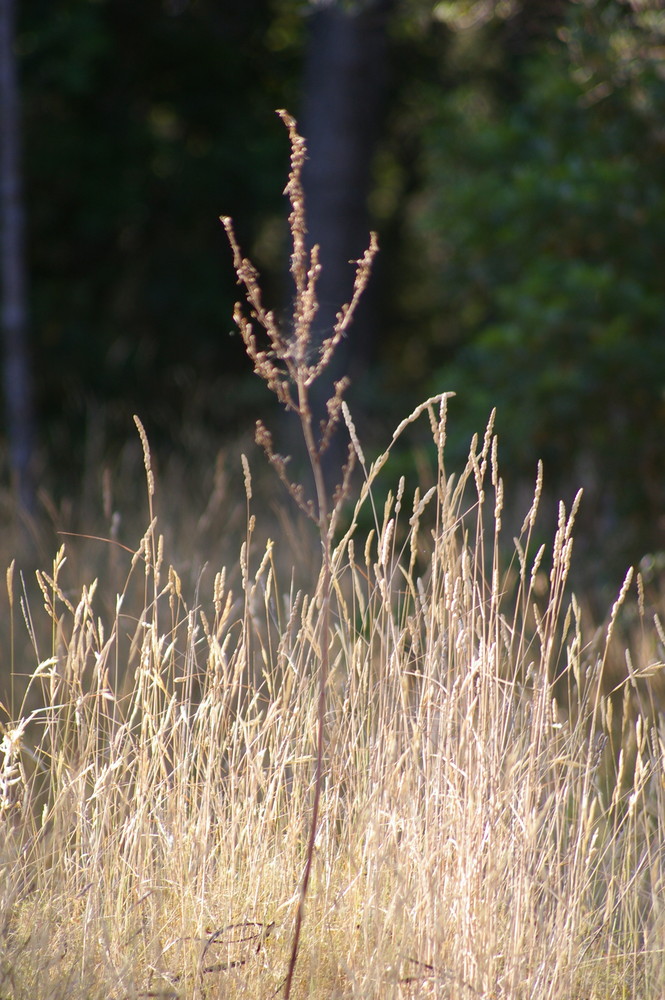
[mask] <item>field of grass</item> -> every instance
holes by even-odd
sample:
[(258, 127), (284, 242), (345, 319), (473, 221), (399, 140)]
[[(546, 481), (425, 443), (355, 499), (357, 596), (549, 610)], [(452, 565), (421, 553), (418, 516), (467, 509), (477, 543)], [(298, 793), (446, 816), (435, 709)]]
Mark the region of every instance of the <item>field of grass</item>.
[[(298, 148), (294, 131), (292, 186), (297, 341), (282, 341), (255, 297), (254, 276), (235, 248), (255, 318), (267, 325), (271, 351), (260, 351), (240, 313), (239, 322), (258, 372), (299, 416), (312, 467), (313, 493), (292, 484), (265, 428), (258, 432), (271, 463), (290, 489), (303, 520), (259, 543), (262, 515), (247, 459), (242, 458), (246, 512), (234, 563), (194, 589), (171, 565), (157, 504), (149, 446), (141, 426), (149, 508), (148, 527), (116, 592), (101, 594), (92, 579), (64, 586), (64, 551), (39, 578), (44, 607), (27, 606), (11, 570), (7, 577), (12, 644), (26, 624), (35, 641), (31, 678), (15, 678), (22, 703), (4, 706), (0, 752), (0, 999), (141, 998), (450, 998), (586, 1000), (665, 996), (665, 732), (658, 709), (665, 640), (660, 619), (647, 609), (642, 579), (627, 580), (601, 631), (589, 631), (580, 605), (565, 587), (572, 557), (574, 512), (562, 508), (551, 546), (534, 543), (541, 482), (513, 543), (503, 540), (504, 499), (492, 427), (473, 443), (465, 471), (453, 478), (444, 470), (447, 395), (427, 400), (397, 428), (383, 455), (368, 463), (338, 392), (329, 411), (333, 424), (346, 423), (361, 476), (330, 497), (321, 474), (324, 452), (308, 408), (307, 318), (315, 283), (315, 261), (303, 262), (298, 200)], [(434, 475), (431, 484), (383, 483), (392, 447), (415, 421), (430, 421)], [(637, 642), (618, 672), (616, 633), (626, 606), (634, 606)], [(45, 617), (50, 625), (50, 648), (40, 646)], [(3, 649), (17, 675), (26, 669)], [(219, 532), (232, 521), (221, 511)]]

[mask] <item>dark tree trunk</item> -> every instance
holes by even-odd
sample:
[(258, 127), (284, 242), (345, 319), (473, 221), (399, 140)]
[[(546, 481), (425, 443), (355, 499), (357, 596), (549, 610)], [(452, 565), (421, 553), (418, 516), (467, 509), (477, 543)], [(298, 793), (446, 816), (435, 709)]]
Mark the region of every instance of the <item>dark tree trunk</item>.
[(13, 45), (15, 29), (15, 0), (0, 0), (0, 202), (2, 297), (3, 385), (10, 468), (18, 500), (22, 507), (31, 510), (34, 504), (34, 487), (32, 476), (34, 425), (32, 380), (27, 339), (27, 319), (23, 213), (20, 166), (20, 121), (16, 63)]
[[(350, 300), (355, 272), (349, 261), (359, 259), (368, 245), (370, 224), (368, 205), (374, 152), (381, 129), (387, 66), (387, 23), (394, 0), (366, 0), (350, 4), (337, 1), (319, 7), (311, 14), (306, 54), (303, 106), (299, 124), (308, 146), (308, 158), (303, 173), (310, 245), (319, 244), (322, 272), (318, 286), (320, 307), (317, 317), (317, 333), (321, 339), (331, 331), (339, 307)], [(314, 405), (322, 413), (334, 379), (348, 373), (357, 385), (370, 362), (373, 331), (370, 284), (347, 339), (340, 346), (332, 367), (314, 388)], [(339, 446), (331, 457), (331, 467), (339, 458)]]

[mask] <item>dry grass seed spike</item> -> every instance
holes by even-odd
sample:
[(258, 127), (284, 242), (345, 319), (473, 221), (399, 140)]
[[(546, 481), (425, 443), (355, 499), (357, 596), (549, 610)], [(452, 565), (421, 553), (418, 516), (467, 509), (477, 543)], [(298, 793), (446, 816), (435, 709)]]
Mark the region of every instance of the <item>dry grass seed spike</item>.
[(255, 371), (275, 394), (282, 405), (298, 416), (314, 482), (315, 502), (307, 498), (302, 484), (289, 481), (286, 458), (275, 452), (271, 434), (260, 420), (256, 426), (256, 440), (295, 502), (317, 526), (321, 544), (321, 568), (318, 590), (319, 607), (318, 636), (321, 656), (319, 665), (316, 764), (309, 836), (284, 992), (284, 1000), (289, 1000), (298, 954), (304, 911), (313, 859), (324, 770), (324, 741), (329, 650), (331, 638), (330, 604), (332, 581), (332, 539), (337, 516), (348, 493), (355, 450), (351, 447), (330, 503), (323, 473), (322, 458), (342, 417), (343, 394), (348, 384), (346, 377), (336, 381), (326, 405), (327, 414), (315, 432), (309, 397), (310, 386), (323, 373), (351, 322), (370, 275), (373, 260), (378, 250), (376, 235), (372, 233), (369, 247), (357, 264), (351, 300), (340, 308), (331, 334), (319, 344), (313, 343), (312, 326), (318, 310), (316, 287), (321, 268), (317, 244), (308, 253), (305, 202), (301, 176), (306, 156), (306, 142), (298, 133), (295, 120), (285, 111), (278, 111), (288, 131), (291, 147), (290, 173), (285, 193), (291, 204), (289, 223), (292, 240), (290, 270), (295, 286), (295, 295), (291, 334), (284, 334), (275, 321), (274, 313), (263, 306), (258, 272), (251, 262), (243, 256), (235, 236), (231, 218), (221, 217), (231, 246), (238, 283), (244, 288), (251, 318), (259, 323), (266, 333), (270, 346), (269, 350), (260, 349), (250, 320), (239, 303), (235, 305), (234, 316)]

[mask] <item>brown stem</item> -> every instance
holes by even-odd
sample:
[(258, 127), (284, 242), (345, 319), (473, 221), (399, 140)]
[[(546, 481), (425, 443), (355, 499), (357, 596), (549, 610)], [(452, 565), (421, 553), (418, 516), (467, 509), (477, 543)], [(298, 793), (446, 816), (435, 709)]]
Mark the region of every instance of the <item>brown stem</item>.
[(296, 918), (291, 952), (284, 993), (284, 1000), (289, 1000), (298, 956), (305, 904), (311, 873), (318, 822), (323, 774), (323, 758), (327, 680), (329, 669), (331, 573), (329, 516), (326, 490), (319, 450), (314, 439), (311, 416), (307, 398), (307, 388), (300, 380), (298, 384), (299, 404), (303, 433), (314, 477), (318, 508), (318, 523), (322, 548), (322, 561), (321, 658), (319, 684), (316, 762), (314, 796), (306, 857)]

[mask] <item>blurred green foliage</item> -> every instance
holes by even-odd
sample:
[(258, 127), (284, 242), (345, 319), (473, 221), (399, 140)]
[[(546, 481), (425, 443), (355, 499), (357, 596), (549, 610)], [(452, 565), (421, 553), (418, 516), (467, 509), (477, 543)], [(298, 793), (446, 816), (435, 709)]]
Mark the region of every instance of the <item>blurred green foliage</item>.
[[(665, 197), (664, 171), (665, 19), (659, 4), (604, 0), (510, 0), (433, 3), (428, 0), (399, 0), (390, 27), (390, 95), (370, 204), (383, 248), (370, 289), (379, 317), (374, 369), (366, 379), (366, 432), (385, 442), (386, 429), (429, 390), (457, 389), (450, 416), (451, 466), (497, 405), (503, 469), (531, 482), (538, 457), (546, 462), (546, 481), (555, 493), (584, 484), (598, 533), (612, 532), (621, 558), (665, 546)], [(19, 6), (18, 48), (22, 82), (33, 345), (44, 453), (52, 466), (74, 472), (86, 414), (102, 410), (109, 437), (131, 433), (131, 413), (143, 415), (153, 442), (160, 433), (173, 438), (186, 421), (222, 434), (250, 422), (265, 399), (233, 331), (231, 313), (237, 290), (218, 215), (233, 214), (241, 244), (259, 265), (269, 304), (287, 303), (284, 187), (289, 145), (273, 110), (284, 106), (298, 115), (309, 0), (249, 0), (233, 5), (207, 0), (31, 0)]]
[(230, 400), (229, 386), (245, 368), (239, 337), (230, 337), (236, 293), (229, 252), (217, 216), (233, 212), (245, 244), (271, 257), (270, 225), (282, 214), (281, 188), (288, 164), (288, 144), (273, 109), (293, 103), (297, 87), (297, 54), (301, 25), (292, 8), (276, 11), (270, 0), (252, 0), (229, 6), (208, 0), (33, 0), (21, 6), (19, 34), (25, 129), (25, 183), (29, 225), (31, 301), (39, 400), (49, 454), (72, 448), (72, 429), (90, 407), (104, 406), (108, 419), (126, 434), (134, 410), (150, 415), (151, 426), (165, 428), (181, 421), (188, 407), (193, 417), (211, 407), (219, 423), (234, 419), (242, 409), (242, 393)]
[(445, 96), (429, 129), (427, 194), (419, 222), (431, 272), (439, 275), (439, 324), (432, 356), (439, 359), (431, 388), (457, 389), (454, 418), (468, 433), (457, 437), (460, 450), (496, 404), (502, 459), (513, 472), (533, 472), (539, 456), (556, 490), (584, 484), (597, 533), (609, 532), (619, 559), (665, 537), (665, 209), (663, 108), (665, 104), (665, 15), (639, 15), (625, 3), (569, 4), (566, 16), (553, 36), (536, 44), (523, 64), (517, 86), (505, 98), (494, 82), (504, 67), (483, 67), (482, 32), (477, 37), (479, 67), (474, 77)]

